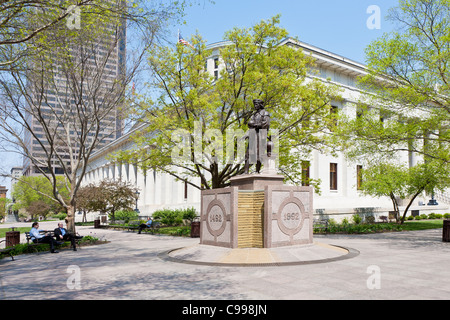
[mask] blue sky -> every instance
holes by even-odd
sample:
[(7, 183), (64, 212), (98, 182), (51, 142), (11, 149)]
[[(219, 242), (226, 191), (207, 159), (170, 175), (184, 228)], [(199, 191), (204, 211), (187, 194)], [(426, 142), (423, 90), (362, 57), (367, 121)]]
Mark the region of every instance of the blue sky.
[[(210, 43), (222, 40), (224, 32), (236, 27), (250, 27), (264, 19), (268, 19), (277, 14), (281, 14), (281, 26), (285, 28), (291, 36), (296, 36), (302, 41), (361, 63), (365, 62), (364, 50), (370, 42), (381, 36), (385, 32), (392, 31), (392, 24), (385, 19), (389, 9), (398, 5), (398, 0), (257, 0), (215, 0), (215, 4), (201, 0), (201, 4), (193, 6), (187, 9), (185, 19), (187, 24), (178, 26), (184, 38), (188, 38), (197, 31)], [(381, 28), (371, 30), (365, 24), (371, 15), (366, 12), (370, 5), (375, 5), (380, 8), (381, 18)], [(176, 39), (176, 31), (174, 31), (174, 39)]]

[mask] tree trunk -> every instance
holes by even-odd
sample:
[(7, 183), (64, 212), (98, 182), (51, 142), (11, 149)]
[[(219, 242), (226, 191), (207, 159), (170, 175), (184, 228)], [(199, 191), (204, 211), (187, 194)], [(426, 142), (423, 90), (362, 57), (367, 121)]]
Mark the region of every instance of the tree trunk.
[(67, 228), (70, 233), (75, 234), (76, 234), (75, 223), (75, 210), (74, 206), (69, 206), (67, 209)]
[(422, 189), (416, 193), (412, 198), (405, 209), (403, 215), (401, 219), (401, 224), (403, 224), (407, 213), (409, 209), (413, 202), (420, 193), (422, 193), (423, 189)]
[(395, 215), (396, 222), (398, 223), (398, 221), (400, 214), (398, 204), (394, 194), (391, 191), (390, 196), (391, 200), (393, 203), (393, 204)]

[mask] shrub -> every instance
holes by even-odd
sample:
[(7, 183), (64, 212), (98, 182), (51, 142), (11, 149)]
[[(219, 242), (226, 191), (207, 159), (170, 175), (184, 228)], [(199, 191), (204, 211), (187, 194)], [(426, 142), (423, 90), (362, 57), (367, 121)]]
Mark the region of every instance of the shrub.
[(407, 220), (414, 220), (414, 216), (411, 215), (407, 217)]
[(176, 209), (172, 210), (168, 209), (157, 210), (152, 214), (152, 218), (159, 221), (163, 224), (168, 226), (181, 225), (183, 222), (183, 220), (189, 220), (191, 223), (197, 216), (197, 211), (193, 208), (189, 208), (185, 209)]
[(182, 214), (181, 216), (182, 212), (183, 211), (179, 210), (161, 209), (163, 210), (158, 210), (154, 212), (152, 216), (154, 220), (159, 220), (162, 224), (170, 226), (182, 224), (182, 219), (183, 221)]
[(428, 216), (426, 214), (422, 214), (420, 215), (421, 219), (428, 219)]
[(445, 213), (443, 217), (446, 219), (449, 219), (450, 217), (450, 213)]
[(375, 222), (375, 217), (372, 215), (367, 216), (365, 218), (365, 222), (368, 224), (374, 224)]
[[(124, 220), (126, 223), (130, 221), (131, 220), (135, 219), (138, 217), (138, 213), (136, 211), (130, 210), (118, 210), (120, 211), (116, 211), (114, 215), (116, 221), (117, 220)], [(112, 218), (112, 214), (110, 212), (109, 216), (110, 220)]]
[(362, 219), (360, 215), (358, 214), (353, 214), (352, 218), (353, 222), (357, 225), (361, 223)]
[(435, 214), (435, 219), (442, 219), (443, 217), (443, 215), (441, 214)]
[(192, 207), (190, 208), (189, 208), (182, 210), (182, 218), (191, 222), (197, 217), (197, 214), (196, 210)]
[(427, 218), (430, 219), (436, 219), (436, 214), (434, 213), (430, 213)]
[(416, 216), (413, 218), (416, 220), (421, 220), (422, 219), (421, 215), (419, 216), (420, 215)]
[(67, 214), (62, 212), (59, 213), (54, 215), (53, 216), (53, 217), (59, 220), (64, 220), (67, 216)]

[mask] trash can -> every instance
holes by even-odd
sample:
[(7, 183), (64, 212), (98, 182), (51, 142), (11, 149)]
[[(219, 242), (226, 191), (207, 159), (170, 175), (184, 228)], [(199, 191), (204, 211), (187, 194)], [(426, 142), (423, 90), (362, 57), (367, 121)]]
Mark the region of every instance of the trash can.
[(444, 220), (443, 221), (443, 242), (450, 242), (450, 220), (448, 219)]
[(12, 229), (13, 231), (7, 232), (6, 233), (6, 242), (5, 246), (7, 247), (11, 247), (16, 245), (20, 243), (20, 232), (18, 231), (14, 231), (14, 229), (13, 227)]
[(95, 221), (94, 219), (94, 228), (100, 228), (100, 219), (96, 219)]
[(192, 238), (196, 238), (200, 237), (200, 222), (198, 221), (196, 222), (192, 222), (191, 225), (191, 236)]

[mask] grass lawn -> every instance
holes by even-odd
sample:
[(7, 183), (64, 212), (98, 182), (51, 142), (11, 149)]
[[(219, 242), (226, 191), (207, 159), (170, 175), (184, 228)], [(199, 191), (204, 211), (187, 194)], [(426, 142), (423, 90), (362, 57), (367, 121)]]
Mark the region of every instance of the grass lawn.
[(433, 220), (417, 220), (405, 221), (402, 227), (402, 229), (408, 231), (421, 230), (430, 229), (443, 228), (443, 219), (437, 219)]
[[(0, 238), (5, 238), (6, 236), (6, 232), (10, 232), (11, 230), (11, 228), (0, 228)], [(18, 231), (22, 234), (30, 231), (31, 227), (21, 227), (19, 228), (15, 228), (14, 231)]]

